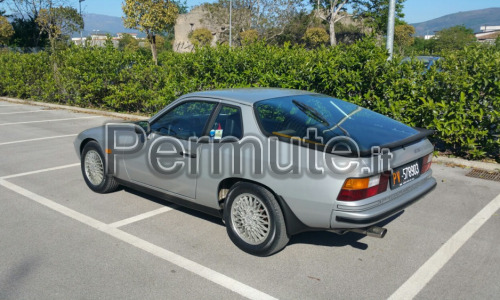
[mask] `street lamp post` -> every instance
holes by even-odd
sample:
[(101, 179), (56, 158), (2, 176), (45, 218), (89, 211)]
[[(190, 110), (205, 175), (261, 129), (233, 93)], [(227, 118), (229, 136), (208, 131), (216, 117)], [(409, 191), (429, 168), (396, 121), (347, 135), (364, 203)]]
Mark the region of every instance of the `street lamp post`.
[(232, 46), (232, 0), (230, 0), (229, 17), (230, 18), (229, 23), (229, 43), (230, 49)]
[[(80, 31), (80, 39), (81, 37), (80, 42), (81, 46), (83, 46), (83, 27)], [(81, 2), (85, 1), (86, 0), (79, 0), (79, 5), (80, 15), (83, 21), (83, 19), (81, 6)]]
[(395, 9), (396, 3), (395, 5), (395, 0), (390, 0), (389, 11), (388, 21), (387, 38), (387, 49), (389, 53), (389, 60), (392, 60), (394, 47), (394, 37), (395, 17)]

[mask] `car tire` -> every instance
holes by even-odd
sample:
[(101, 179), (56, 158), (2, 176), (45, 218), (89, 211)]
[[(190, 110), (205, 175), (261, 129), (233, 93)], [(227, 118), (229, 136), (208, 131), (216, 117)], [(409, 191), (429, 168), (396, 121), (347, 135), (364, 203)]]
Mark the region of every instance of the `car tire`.
[(266, 256), (271, 255), (281, 250), (287, 245), (289, 238), (287, 234), (285, 222), (282, 211), (278, 202), (270, 191), (261, 186), (245, 182), (239, 182), (233, 186), (228, 194), (225, 204), (223, 216), (229, 237), (236, 246), (247, 253), (258, 256)]
[(94, 141), (90, 141), (84, 146), (81, 157), (81, 170), (86, 183), (91, 190), (98, 193), (109, 193), (115, 191), (120, 186), (113, 176), (106, 174), (106, 167), (104, 155), (98, 143)]

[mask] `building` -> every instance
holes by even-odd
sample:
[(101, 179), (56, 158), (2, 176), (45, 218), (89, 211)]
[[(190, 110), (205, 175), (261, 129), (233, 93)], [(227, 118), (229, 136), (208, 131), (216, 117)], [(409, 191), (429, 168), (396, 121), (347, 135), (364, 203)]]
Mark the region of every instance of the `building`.
[(493, 26), (488, 25), (482, 26), (480, 28), (481, 32), (475, 33), (476, 39), (477, 37), (478, 42), (485, 43), (489, 43), (493, 44), (500, 35), (500, 25)]
[(493, 26), (487, 25), (484, 26), (481, 26), (480, 29), (481, 32), (500, 31), (500, 25)]
[[(75, 38), (72, 38), (72, 42), (76, 45), (84, 45), (93, 46), (104, 47), (108, 38), (109, 34), (105, 33), (100, 33), (96, 32), (87, 37), (83, 37), (83, 39), (79, 37)], [(118, 48), (120, 40), (122, 39), (125, 34), (128, 34), (135, 38), (135, 39), (140, 40), (140, 46), (144, 46), (144, 38), (137, 38), (138, 33), (117, 33), (117, 36), (111, 38), (114, 48)]]
[(226, 31), (229, 29), (224, 27), (220, 28), (216, 28), (216, 26), (209, 24), (205, 19), (205, 12), (202, 6), (197, 6), (189, 12), (185, 14), (180, 14), (177, 19), (174, 29), (175, 33), (175, 38), (173, 46), (174, 51), (179, 52), (189, 52), (193, 50), (194, 46), (190, 41), (189, 37), (192, 32), (197, 29), (206, 28), (212, 32), (213, 39), (211, 43), (213, 47), (217, 42), (221, 33)]

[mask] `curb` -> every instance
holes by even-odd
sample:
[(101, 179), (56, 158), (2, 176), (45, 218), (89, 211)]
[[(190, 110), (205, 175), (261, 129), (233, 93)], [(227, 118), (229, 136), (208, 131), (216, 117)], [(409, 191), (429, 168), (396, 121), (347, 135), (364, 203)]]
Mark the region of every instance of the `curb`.
[[(138, 115), (119, 113), (106, 111), (102, 110), (82, 108), (78, 107), (63, 105), (48, 103), (4, 97), (0, 97), (0, 99), (8, 102), (40, 106), (58, 109), (61, 109), (91, 114), (95, 114), (119, 118), (129, 120), (147, 120), (150, 118)], [(491, 171), (500, 171), (500, 164), (494, 163), (490, 163), (474, 161), (469, 161), (464, 159), (458, 158), (438, 157), (434, 157), (432, 162), (447, 164), (452, 164), (466, 167), (473, 168), (481, 169)]]
[(118, 113), (95, 109), (82, 108), (78, 107), (63, 105), (26, 100), (19, 99), (6, 97), (0, 97), (0, 101), (1, 100), (13, 103), (25, 104), (30, 105), (40, 106), (57, 109), (61, 109), (90, 114), (95, 114), (99, 115), (119, 118), (129, 120), (148, 120), (148, 117), (130, 114)]
[(467, 167), (476, 169), (480, 169), (490, 171), (500, 171), (500, 164), (496, 163), (490, 163), (475, 161), (471, 161), (459, 158), (452, 158), (444, 157), (440, 156), (442, 157), (433, 157), (433, 162), (445, 164), (450, 164), (457, 165), (463, 167)]

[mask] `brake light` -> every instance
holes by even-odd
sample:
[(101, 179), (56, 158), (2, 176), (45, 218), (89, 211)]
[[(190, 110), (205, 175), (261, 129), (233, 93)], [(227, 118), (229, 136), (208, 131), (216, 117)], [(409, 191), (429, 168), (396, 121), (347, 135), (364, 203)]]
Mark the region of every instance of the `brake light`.
[(347, 178), (338, 196), (337, 200), (346, 201), (356, 201), (368, 198), (376, 195), (386, 191), (389, 177), (388, 173), (386, 173), (374, 176), (365, 178)]
[(432, 162), (433, 154), (431, 153), (423, 158), (421, 174), (425, 173), (426, 172), (430, 169)]

